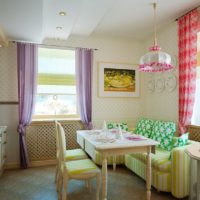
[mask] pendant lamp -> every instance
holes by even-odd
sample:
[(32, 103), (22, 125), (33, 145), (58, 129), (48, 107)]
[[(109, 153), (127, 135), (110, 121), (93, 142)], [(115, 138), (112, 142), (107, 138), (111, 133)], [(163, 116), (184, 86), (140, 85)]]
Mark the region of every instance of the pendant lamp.
[(142, 56), (140, 60), (139, 71), (148, 72), (160, 72), (164, 71), (171, 70), (173, 67), (172, 63), (173, 61), (172, 57), (168, 54), (164, 52), (161, 51), (161, 47), (157, 44), (156, 25), (156, 3), (153, 3), (154, 15), (154, 44), (153, 46), (149, 48), (149, 52), (143, 56)]

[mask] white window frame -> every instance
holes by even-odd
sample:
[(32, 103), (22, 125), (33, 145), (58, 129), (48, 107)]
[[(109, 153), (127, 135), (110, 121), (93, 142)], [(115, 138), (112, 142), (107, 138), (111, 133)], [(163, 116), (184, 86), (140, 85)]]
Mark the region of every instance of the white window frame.
[[(75, 94), (76, 96), (76, 107), (77, 113), (75, 114), (71, 114), (67, 115), (69, 114), (61, 115), (38, 115), (34, 114), (32, 120), (32, 121), (49, 120), (56, 120), (54, 119), (59, 120), (59, 119), (61, 120), (65, 119), (66, 120), (80, 120), (79, 109), (78, 102), (77, 93)], [(75, 51), (75, 49), (73, 48), (59, 47), (55, 45), (56, 46), (52, 45), (53, 46), (49, 45), (39, 45), (38, 48), (56, 49), (61, 50), (71, 50)], [(54, 94), (57, 95), (61, 95), (59, 94)], [(37, 85), (38, 87), (38, 83), (37, 81)], [(71, 94), (67, 94), (65, 95), (69, 95)], [(38, 95), (38, 94), (39, 93), (35, 94)], [(44, 94), (46, 93), (41, 93)], [(39, 55), (38, 56), (39, 58)], [(48, 96), (48, 93), (47, 94)]]

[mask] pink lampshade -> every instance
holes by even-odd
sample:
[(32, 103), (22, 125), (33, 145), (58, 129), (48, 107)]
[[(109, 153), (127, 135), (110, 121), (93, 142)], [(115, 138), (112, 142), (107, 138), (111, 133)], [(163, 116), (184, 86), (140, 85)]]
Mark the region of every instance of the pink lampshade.
[(174, 60), (170, 55), (166, 53), (161, 51), (161, 47), (157, 44), (156, 29), (156, 3), (153, 3), (154, 13), (154, 44), (153, 46), (149, 48), (149, 52), (143, 56), (141, 57), (140, 61), (139, 70), (145, 72), (159, 72), (171, 70), (173, 68), (173, 64), (172, 64)]
[(173, 69), (173, 61), (172, 57), (168, 54), (164, 52), (160, 51), (161, 50), (160, 46), (156, 45), (150, 47), (148, 53), (141, 57), (140, 61), (139, 70), (145, 72), (160, 72), (169, 70)]

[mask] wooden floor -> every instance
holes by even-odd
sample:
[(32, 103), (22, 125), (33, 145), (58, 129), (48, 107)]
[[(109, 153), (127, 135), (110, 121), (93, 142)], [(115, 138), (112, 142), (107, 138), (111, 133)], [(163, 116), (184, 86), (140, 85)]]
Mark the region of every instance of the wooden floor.
[[(57, 194), (55, 189), (54, 176), (55, 168), (52, 166), (46, 167), (33, 168), (26, 170), (11, 170), (5, 171), (3, 175), (0, 179), (0, 200), (57, 200)], [(109, 173), (108, 180), (109, 180), (108, 187), (108, 200), (145, 200), (146, 196), (145, 189), (145, 182), (140, 178), (130, 171), (124, 167), (117, 167), (116, 172), (113, 172), (111, 167), (108, 172)], [(91, 193), (88, 191), (83, 182), (75, 181), (74, 180), (70, 182), (68, 190), (68, 196), (70, 200), (95, 200), (95, 183), (93, 180), (92, 189)], [(168, 193), (158, 193), (156, 190), (152, 189), (152, 200), (176, 200)]]

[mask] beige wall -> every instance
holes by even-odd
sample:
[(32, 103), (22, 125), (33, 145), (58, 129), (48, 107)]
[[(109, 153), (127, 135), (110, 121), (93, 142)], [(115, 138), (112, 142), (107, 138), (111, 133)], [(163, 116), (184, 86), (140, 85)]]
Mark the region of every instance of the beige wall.
[[(143, 87), (142, 87), (144, 95), (143, 102), (143, 108), (142, 112), (144, 116), (156, 119), (171, 120), (177, 122), (178, 120), (178, 65), (174, 70), (170, 72), (154, 73), (149, 73), (151, 74), (145, 73), (144, 76), (144, 80)], [(174, 55), (177, 61), (178, 51), (178, 45), (177, 26), (177, 22), (172, 22), (174, 23), (170, 24), (163, 29), (158, 31), (158, 42), (162, 49), (164, 51), (170, 54), (170, 55)], [(159, 85), (163, 80), (164, 84), (169, 76), (172, 77), (176, 77), (176, 80), (177, 84), (173, 91), (168, 91), (166, 87), (160, 92)], [(150, 81), (154, 81), (155, 85), (157, 84), (157, 89), (155, 89), (152, 93), (148, 88)], [(153, 42), (152, 38), (151, 38), (147, 40), (146, 44), (146, 48), (150, 47), (151, 46)]]

